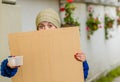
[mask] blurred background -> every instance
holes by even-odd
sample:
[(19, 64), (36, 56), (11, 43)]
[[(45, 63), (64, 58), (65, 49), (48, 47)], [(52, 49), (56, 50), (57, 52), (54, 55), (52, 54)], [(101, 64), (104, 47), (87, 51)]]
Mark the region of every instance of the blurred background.
[[(80, 27), (80, 39), (81, 47), (82, 51), (86, 54), (87, 60), (89, 64), (90, 68), (88, 77), (86, 82), (91, 82), (101, 77), (106, 75), (112, 70), (120, 65), (120, 32), (119, 19), (119, 15), (120, 9), (119, 11), (120, 4), (119, 0), (73, 0), (74, 6), (75, 4), (75, 9), (73, 13), (73, 17), (80, 23), (79, 29)], [(60, 11), (60, 8), (64, 7), (65, 3), (66, 5), (66, 0), (1, 0), (0, 5), (0, 61), (1, 61), (6, 58), (10, 54), (8, 42), (8, 34), (10, 33), (17, 32), (21, 32), (32, 31), (36, 30), (35, 22), (36, 16), (38, 13), (40, 11), (47, 8), (52, 8), (57, 12), (58, 12), (61, 18), (62, 23), (64, 23), (65, 12), (64, 11)], [(88, 20), (89, 14), (89, 8), (91, 8), (93, 12), (92, 13), (94, 18), (98, 18), (100, 22), (100, 26), (99, 29), (96, 30), (92, 36), (91, 34), (89, 40), (88, 37), (88, 31), (86, 21)], [(106, 15), (110, 18), (114, 20), (112, 27), (109, 29), (107, 29), (107, 40), (105, 37), (105, 17)], [(0, 81), (3, 82), (11, 82), (11, 79), (3, 77), (0, 76)], [(120, 70), (116, 71), (119, 72), (120, 72)], [(105, 82), (109, 82), (111, 81), (107, 81)], [(105, 81), (100, 81), (103, 82)], [(119, 82), (120, 82), (120, 81), (116, 81)]]

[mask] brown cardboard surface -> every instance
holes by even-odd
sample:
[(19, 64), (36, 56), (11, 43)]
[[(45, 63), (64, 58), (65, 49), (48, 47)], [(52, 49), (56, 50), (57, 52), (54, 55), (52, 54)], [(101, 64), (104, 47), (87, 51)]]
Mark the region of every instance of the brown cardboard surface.
[(75, 27), (72, 27), (68, 28), (63, 28), (51, 30), (47, 30), (30, 32), (26, 32), (11, 34), (9, 36), (9, 42), (10, 50), (12, 55), (23, 55), (24, 57), (24, 61), (23, 66), (20, 67), (18, 72), (15, 77), (12, 78), (12, 82), (84, 82), (83, 74), (82, 63), (74, 58), (74, 54), (78, 52), (80, 52), (80, 39), (79, 28)]

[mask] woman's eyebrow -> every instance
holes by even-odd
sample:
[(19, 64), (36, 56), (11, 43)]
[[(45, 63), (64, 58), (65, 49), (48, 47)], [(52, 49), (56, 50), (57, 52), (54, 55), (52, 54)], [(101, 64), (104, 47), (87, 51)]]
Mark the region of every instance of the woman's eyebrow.
[(47, 23), (52, 25), (54, 25), (50, 22)]

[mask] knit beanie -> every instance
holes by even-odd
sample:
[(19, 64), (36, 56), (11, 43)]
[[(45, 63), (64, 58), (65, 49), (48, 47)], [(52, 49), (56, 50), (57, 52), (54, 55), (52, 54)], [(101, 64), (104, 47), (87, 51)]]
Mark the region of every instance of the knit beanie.
[(48, 8), (50, 9), (46, 9), (38, 13), (37, 17), (36, 18), (36, 26), (37, 28), (38, 24), (44, 21), (50, 22), (56, 26), (58, 29), (61, 25), (60, 17), (59, 17), (57, 12), (56, 12), (52, 9)]

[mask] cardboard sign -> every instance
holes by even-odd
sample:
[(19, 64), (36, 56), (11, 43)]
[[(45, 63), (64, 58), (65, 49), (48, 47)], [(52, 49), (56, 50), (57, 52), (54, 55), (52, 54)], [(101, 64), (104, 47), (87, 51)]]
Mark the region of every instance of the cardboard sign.
[(80, 52), (80, 39), (79, 28), (77, 27), (70, 27), (68, 28), (63, 28), (51, 30), (47, 30), (30, 32), (26, 32), (11, 34), (9, 36), (9, 42), (10, 50), (12, 55), (20, 55), (24, 56), (24, 61), (23, 66), (20, 67), (18, 72), (15, 77), (12, 78), (12, 82), (84, 82), (83, 74), (83, 70), (82, 63), (74, 58), (74, 54), (78, 52)]

